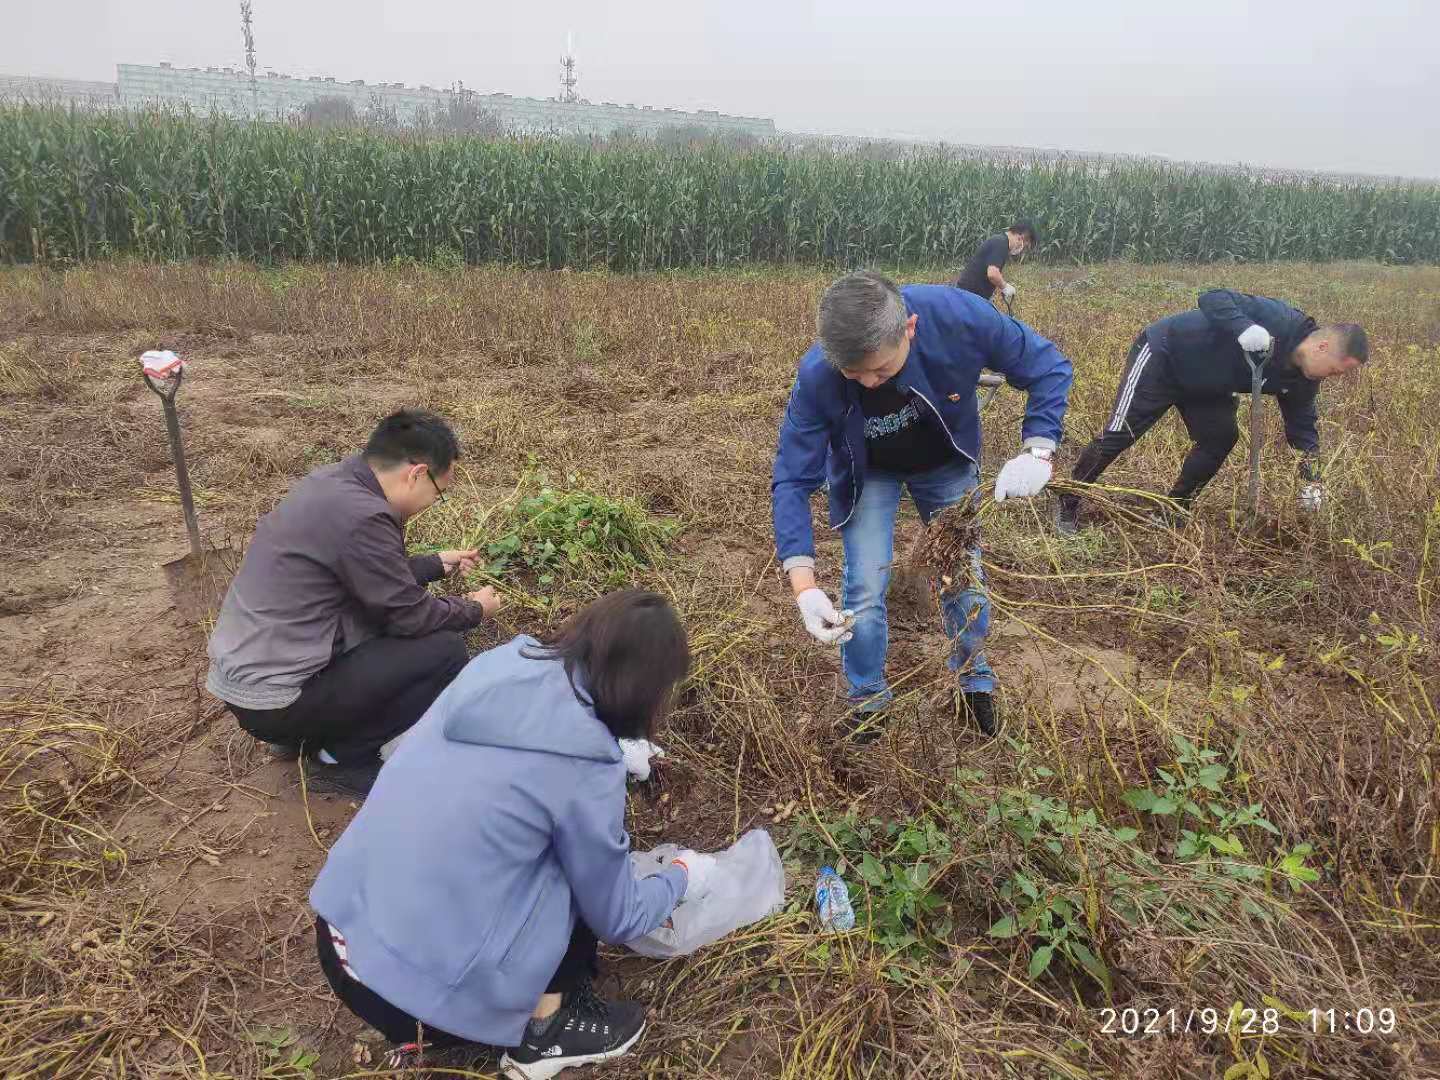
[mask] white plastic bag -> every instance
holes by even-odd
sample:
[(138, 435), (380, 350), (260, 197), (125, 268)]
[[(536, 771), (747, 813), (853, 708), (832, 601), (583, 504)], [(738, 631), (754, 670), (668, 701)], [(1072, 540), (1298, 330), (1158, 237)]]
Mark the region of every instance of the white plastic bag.
[[(764, 829), (751, 830), (725, 851), (715, 853), (716, 865), (710, 890), (704, 895), (683, 901), (677, 906), (669, 922), (649, 934), (625, 943), (627, 948), (647, 957), (663, 959), (686, 955), (779, 910), (783, 906), (785, 883), (784, 869), (773, 841)], [(667, 843), (649, 852), (631, 852), (632, 869), (638, 879), (661, 871), (683, 849)]]

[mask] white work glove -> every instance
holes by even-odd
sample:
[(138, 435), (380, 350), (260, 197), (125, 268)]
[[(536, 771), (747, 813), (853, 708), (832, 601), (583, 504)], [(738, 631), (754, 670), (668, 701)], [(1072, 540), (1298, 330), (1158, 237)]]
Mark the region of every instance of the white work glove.
[(1032, 497), (1040, 493), (1052, 476), (1052, 464), (1027, 450), (1006, 462), (998, 474), (995, 485), (994, 497), (996, 502), (1001, 502), (1010, 497)]
[(1305, 485), (1298, 494), (1299, 507), (1304, 511), (1312, 513), (1317, 512), (1321, 509), (1324, 499), (1324, 489), (1321, 484), (1312, 482)]
[(1257, 324), (1249, 327), (1238, 336), (1238, 343), (1245, 352), (1253, 354), (1258, 353), (1264, 353), (1270, 349), (1273, 343), (1272, 335), (1263, 327)]
[(651, 772), (650, 758), (662, 758), (666, 756), (662, 748), (646, 739), (632, 739), (622, 738), (617, 740), (621, 749), (627, 773), (642, 781), (648, 780)]
[(677, 853), (672, 862), (685, 868), (687, 875), (687, 885), (683, 899), (690, 900), (701, 898), (710, 891), (712, 880), (717, 864), (714, 856), (687, 849)]
[(1016, 293), (1016, 287), (1008, 282), (1002, 289), (1002, 296), (1007, 302), (1013, 300)]
[(854, 616), (850, 611), (838, 612), (827, 595), (817, 587), (812, 587), (801, 592), (796, 599), (806, 629), (815, 639), (823, 644), (846, 643), (854, 636), (846, 622)]

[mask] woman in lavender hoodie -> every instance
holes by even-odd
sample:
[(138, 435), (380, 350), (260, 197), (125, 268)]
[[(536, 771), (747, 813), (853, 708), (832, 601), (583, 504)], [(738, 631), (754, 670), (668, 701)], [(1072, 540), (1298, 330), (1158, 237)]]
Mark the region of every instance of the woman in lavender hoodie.
[(624, 822), (626, 769), (617, 739), (648, 738), (690, 662), (685, 632), (671, 606), (659, 594), (627, 590), (609, 594), (575, 615), (549, 647), (525, 635), (473, 658), (409, 733), (382, 770), (363, 807), (337, 842), (309, 895), (317, 917), (317, 951), (330, 984), (349, 1009), (398, 1045), (397, 1062), (471, 1043), (508, 1048), (500, 1068), (512, 1080), (542, 1080), (567, 1068), (623, 1055), (644, 1032), (644, 1006), (633, 1002), (600, 1000), (591, 989), (598, 940), (621, 944), (661, 926), (689, 888), (702, 892), (714, 859), (688, 851), (659, 874), (635, 880)]

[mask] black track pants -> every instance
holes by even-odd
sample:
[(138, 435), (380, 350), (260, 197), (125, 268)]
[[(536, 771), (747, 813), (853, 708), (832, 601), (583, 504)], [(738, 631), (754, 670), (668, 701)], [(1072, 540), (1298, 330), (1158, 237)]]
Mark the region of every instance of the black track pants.
[(1188, 502), (1215, 475), (1239, 438), (1234, 395), (1229, 394), (1200, 398), (1184, 398), (1169, 380), (1166, 355), (1153, 349), (1143, 333), (1132, 346), (1114, 404), (1103, 431), (1082, 451), (1071, 477), (1085, 483), (1095, 482), (1112, 461), (1144, 435), (1173, 406), (1179, 410), (1193, 444), (1169, 497)]

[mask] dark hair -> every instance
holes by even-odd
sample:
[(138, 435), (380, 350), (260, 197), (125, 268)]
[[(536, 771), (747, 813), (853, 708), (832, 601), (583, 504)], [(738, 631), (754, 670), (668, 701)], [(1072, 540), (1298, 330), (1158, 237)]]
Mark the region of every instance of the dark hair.
[(1010, 226), (1008, 231), (1012, 232), (1026, 239), (1032, 246), (1036, 244), (1037, 240), (1037, 235), (1036, 230), (1032, 222), (1025, 219), (1020, 219)]
[(368, 461), (383, 468), (412, 463), (429, 465), (431, 475), (443, 475), (461, 455), (456, 435), (446, 421), (435, 413), (416, 409), (402, 409), (386, 417), (373, 431), (365, 448), (364, 455)]
[(1328, 328), (1338, 337), (1344, 356), (1356, 358), (1361, 364), (1367, 363), (1369, 359), (1369, 347), (1368, 336), (1361, 325), (1354, 323), (1337, 323)]
[(884, 275), (870, 271), (859, 271), (848, 274), (832, 283), (822, 296), (817, 313), (817, 334), (827, 360), (835, 367), (841, 369), (853, 368), (878, 349), (898, 342), (904, 338), (908, 316), (906, 305), (896, 284)]
[(672, 690), (689, 672), (690, 656), (685, 630), (673, 608), (662, 595), (637, 589), (613, 591), (588, 605), (566, 622), (555, 641), (537, 652), (524, 653), (532, 658), (561, 660), (579, 701), (594, 708), (596, 715), (616, 738), (647, 738), (669, 707)]

